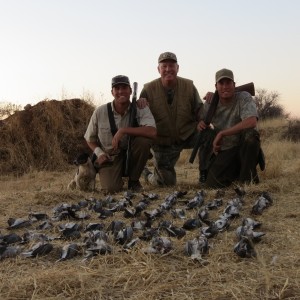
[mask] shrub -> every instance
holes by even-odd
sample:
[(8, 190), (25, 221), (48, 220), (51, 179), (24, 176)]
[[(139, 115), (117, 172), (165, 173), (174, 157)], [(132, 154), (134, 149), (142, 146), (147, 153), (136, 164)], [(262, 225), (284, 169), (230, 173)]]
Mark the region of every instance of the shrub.
[(283, 132), (282, 136), (285, 140), (286, 139), (290, 140), (294, 142), (299, 142), (300, 140), (300, 119), (292, 119), (294, 120), (289, 120), (287, 129)]
[(269, 92), (267, 90), (263, 89), (257, 89), (256, 92), (256, 97), (255, 95), (254, 100), (256, 103), (259, 117), (261, 120), (270, 119), (284, 117), (288, 117), (282, 105), (279, 104), (279, 93), (275, 91)]

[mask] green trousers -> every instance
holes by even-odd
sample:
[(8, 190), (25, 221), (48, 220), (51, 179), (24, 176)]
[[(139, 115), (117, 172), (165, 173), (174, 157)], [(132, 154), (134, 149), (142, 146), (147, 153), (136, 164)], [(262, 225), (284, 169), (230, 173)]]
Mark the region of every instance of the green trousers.
[(233, 181), (238, 181), (242, 183), (259, 183), (259, 180), (256, 168), (258, 163), (258, 157), (260, 149), (260, 137), (258, 131), (254, 129), (245, 129), (240, 135), (239, 145), (235, 147), (220, 152), (216, 155), (213, 154), (212, 149), (212, 143), (216, 134), (215, 130), (207, 129), (203, 138), (203, 142), (200, 147), (200, 170), (207, 170), (208, 172), (206, 183), (206, 187), (217, 188), (228, 187)]
[(175, 168), (177, 162), (183, 149), (192, 149), (195, 144), (197, 139), (198, 133), (196, 130), (188, 139), (179, 143), (175, 143), (171, 145), (165, 146), (167, 145), (153, 145), (151, 151), (153, 155), (154, 163), (154, 172), (147, 178), (149, 183), (155, 186), (171, 186), (176, 185), (177, 179)]

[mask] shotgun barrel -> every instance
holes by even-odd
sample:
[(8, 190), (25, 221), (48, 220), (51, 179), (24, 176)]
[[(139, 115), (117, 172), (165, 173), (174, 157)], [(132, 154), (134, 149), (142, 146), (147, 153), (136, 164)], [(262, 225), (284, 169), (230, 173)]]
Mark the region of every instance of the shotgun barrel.
[[(139, 83), (135, 82), (133, 84), (133, 89), (131, 105), (130, 110), (130, 120), (129, 125), (130, 127), (134, 127), (136, 123), (136, 110), (137, 92), (138, 84)], [(128, 142), (126, 154), (126, 159), (125, 164), (124, 175), (125, 177), (129, 175), (129, 168), (131, 156), (131, 144), (132, 140), (130, 135), (128, 138)]]

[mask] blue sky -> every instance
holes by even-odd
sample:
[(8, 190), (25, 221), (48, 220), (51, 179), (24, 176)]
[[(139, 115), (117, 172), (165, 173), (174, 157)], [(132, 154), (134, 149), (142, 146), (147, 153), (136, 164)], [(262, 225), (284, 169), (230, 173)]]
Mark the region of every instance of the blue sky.
[(214, 89), (214, 76), (216, 71), (224, 67), (234, 70), (237, 85), (253, 81), (256, 87), (279, 92), (281, 105), (294, 116), (300, 117), (298, 78), (300, 67), (299, 55), (300, 51), (300, 1), (259, 0), (247, 1), (240, 0), (214, 1), (190, 0), (154, 0), (148, 1), (126, 0), (122, 1), (82, 0), (0, 0), (0, 36), (1, 40), (0, 53), (0, 102), (9, 102), (22, 105), (29, 103), (34, 104), (46, 98), (57, 99), (93, 96), (97, 105), (112, 100), (110, 89), (111, 78), (118, 74), (128, 75), (132, 81), (138, 81), (140, 92), (144, 83), (158, 77), (157, 66), (157, 58), (161, 52), (170, 51), (176, 53), (180, 67), (179, 75), (193, 80), (201, 96)]

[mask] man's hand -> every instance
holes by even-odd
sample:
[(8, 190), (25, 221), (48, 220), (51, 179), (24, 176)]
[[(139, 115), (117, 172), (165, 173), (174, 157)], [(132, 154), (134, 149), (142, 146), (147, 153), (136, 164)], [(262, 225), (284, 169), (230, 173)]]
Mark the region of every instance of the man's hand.
[(205, 130), (208, 126), (208, 124), (207, 126), (203, 120), (199, 121), (199, 122), (197, 126), (197, 130), (200, 131)]
[(223, 136), (221, 132), (221, 130), (216, 136), (213, 142), (213, 151), (215, 155), (217, 155), (221, 148), (222, 140)]
[(115, 135), (113, 136), (112, 143), (113, 150), (115, 150), (116, 151), (119, 147), (119, 143), (122, 138), (125, 134), (124, 132), (124, 128), (119, 128)]
[(112, 161), (111, 157), (107, 154), (101, 154), (97, 159), (95, 162), (96, 165), (101, 166), (103, 163)]
[(139, 98), (136, 102), (138, 108), (141, 109), (145, 108), (145, 107), (149, 106), (149, 104), (146, 98)]
[(207, 92), (205, 96), (202, 98), (208, 102), (206, 103), (209, 103), (210, 104), (213, 98), (214, 93), (212, 92)]

